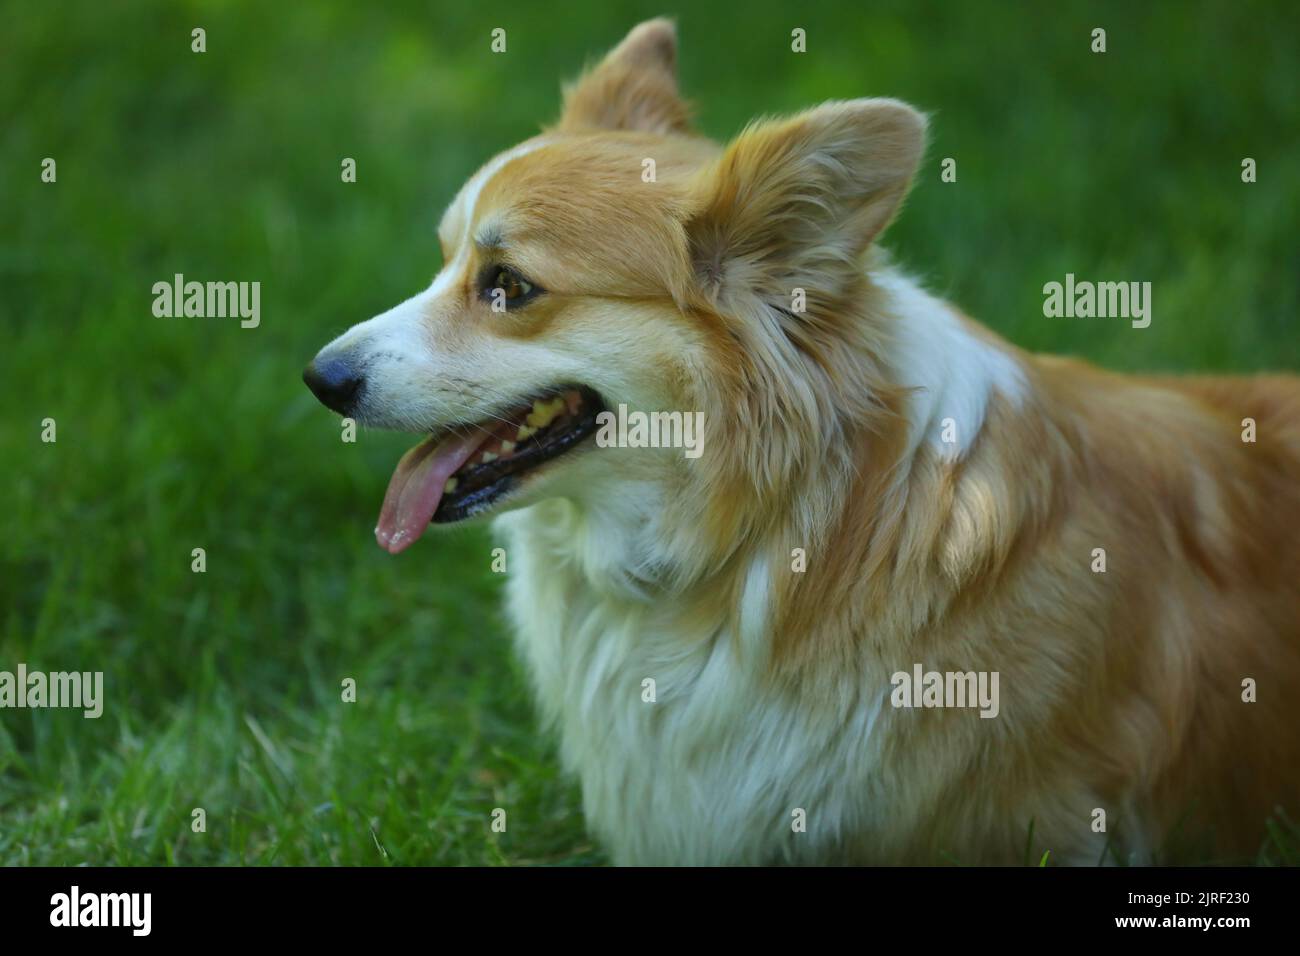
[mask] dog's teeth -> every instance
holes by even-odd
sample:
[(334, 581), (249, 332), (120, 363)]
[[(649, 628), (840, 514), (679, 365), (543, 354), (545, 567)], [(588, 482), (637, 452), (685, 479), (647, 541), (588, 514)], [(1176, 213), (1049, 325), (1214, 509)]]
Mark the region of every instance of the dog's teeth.
[(484, 452), (481, 457), (481, 463), (487, 463), (495, 460), (499, 457), (497, 454), (490, 452)]
[(542, 428), (550, 424), (566, 407), (565, 399), (561, 396), (557, 396), (553, 399), (544, 403), (539, 400), (534, 400), (532, 412), (526, 417), (526, 424), (536, 429)]
[(516, 437), (516, 441), (521, 441), (525, 440), (533, 435), (537, 432), (537, 428), (531, 427), (527, 425), (520, 426)]
[(512, 453), (516, 447), (515, 442), (506, 440), (501, 443), (501, 452), (504, 456)]
[(453, 493), (458, 485), (458, 479), (455, 477), (449, 477), (446, 481), (443, 489), (444, 493)]

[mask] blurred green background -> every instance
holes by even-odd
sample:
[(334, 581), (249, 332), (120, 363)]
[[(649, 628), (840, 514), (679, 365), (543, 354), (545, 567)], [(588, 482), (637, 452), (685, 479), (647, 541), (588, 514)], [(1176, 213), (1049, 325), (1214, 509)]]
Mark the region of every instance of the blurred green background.
[[(0, 863), (464, 864), (601, 862), (584, 832), (577, 789), (559, 773), (553, 745), (536, 732), (524, 677), (513, 659), (483, 532), (433, 536), (396, 561), (376, 548), (371, 533), (390, 471), (411, 438), (363, 430), (352, 445), (299, 381), (301, 366), (328, 338), (423, 288), (439, 266), (434, 229), (442, 207), (481, 162), (555, 118), (560, 83), (650, 15), (679, 16), (682, 85), (708, 134), (725, 139), (756, 114), (794, 111), (828, 98), (895, 95), (932, 113), (932, 147), (905, 212), (886, 239), (905, 265), (999, 332), (1028, 349), (1070, 352), (1124, 369), (1249, 371), (1300, 367), (1296, 219), (1300, 209), (1298, 21), (1293, 3), (792, 3), (664, 4), (571, 0), (565, 4), (369, 3), (7, 3), (0, 12), (0, 331), (0, 486), (5, 492), (0, 550), (0, 669), (105, 670), (105, 715), (96, 722), (69, 711), (0, 710)], [(1041, 286), (1064, 276), (1153, 282), (1154, 323), (1139, 332), (1122, 320), (1044, 319)], [(179, 272), (190, 278), (262, 282), (261, 327), (241, 330), (236, 319), (155, 319), (150, 286)], [(957, 158), (958, 182), (940, 183), (939, 161)], [(1094, 26), (1108, 29), (1108, 53), (1089, 51)], [(490, 53), (489, 32), (507, 29), (508, 53)], [(57, 184), (40, 182), (42, 158), (57, 159)], [(1241, 183), (1240, 161), (1257, 159), (1258, 183)], [(790, 52), (792, 28), (807, 30), (808, 53)], [(358, 182), (340, 182), (342, 158), (357, 159)], [(493, 807), (509, 812), (506, 834), (488, 828)], [(339, 701), (343, 677), (358, 681), (357, 703)], [(207, 53), (190, 52), (193, 27), (207, 29)], [(207, 810), (207, 833), (191, 833), (192, 808)], [(207, 573), (190, 572), (194, 547), (207, 549)], [(57, 420), (57, 444), (40, 442), (45, 417)]]

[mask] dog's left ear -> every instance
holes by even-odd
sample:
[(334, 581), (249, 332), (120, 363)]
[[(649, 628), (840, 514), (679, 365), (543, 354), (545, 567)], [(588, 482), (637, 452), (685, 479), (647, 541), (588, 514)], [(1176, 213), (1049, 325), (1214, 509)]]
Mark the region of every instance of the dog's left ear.
[(809, 309), (833, 303), (861, 280), (863, 254), (896, 214), (923, 154), (926, 121), (922, 115), (904, 103), (886, 98), (828, 103), (788, 119), (755, 123), (734, 140), (714, 166), (702, 172), (693, 186), (692, 211), (685, 222), (698, 291), (718, 305), (751, 294), (787, 312), (797, 300), (795, 289), (803, 290)]
[(651, 132), (664, 134), (687, 132), (689, 127), (689, 107), (678, 93), (676, 77), (676, 28), (670, 19), (655, 19), (640, 24), (597, 65), (564, 90), (565, 106), (557, 128), (567, 132), (597, 129)]

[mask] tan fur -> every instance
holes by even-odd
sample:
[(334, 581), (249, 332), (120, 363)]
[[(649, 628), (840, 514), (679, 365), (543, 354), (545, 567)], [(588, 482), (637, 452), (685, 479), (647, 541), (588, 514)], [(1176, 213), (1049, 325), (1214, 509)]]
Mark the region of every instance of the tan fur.
[[(922, 433), (902, 342), (913, 334), (884, 277), (896, 274), (874, 242), (898, 210), (922, 153), (925, 120), (895, 100), (854, 100), (752, 125), (723, 150), (692, 132), (676, 89), (672, 24), (643, 25), (567, 92), (565, 112), (536, 150), (501, 166), (470, 208), (454, 203), (441, 229), (449, 261), (475, 233), (500, 236), (500, 253), (548, 292), (519, 314), (490, 314), (469, 286), (488, 254), (475, 249), (423, 321), (465, 404), (507, 395), (512, 373), (489, 358), (506, 353), (565, 377), (580, 372), (612, 402), (630, 396), (708, 415), (708, 452), (696, 462), (579, 451), (531, 480), (512, 502), (511, 541), (527, 558), (511, 600), (547, 715), (564, 731), (566, 759), (584, 780), (590, 822), (622, 861), (1013, 862), (1023, 858), (1028, 828), (1058, 862), (1097, 863), (1107, 843), (1125, 859), (1246, 859), (1256, 852), (1273, 809), (1300, 806), (1300, 382), (1289, 376), (1231, 379), (1127, 378), (1074, 361), (1027, 355), (955, 311), (946, 317), (969, 351), (985, 350), (1019, 384), (991, 389), (968, 445), (952, 456)], [(750, 727), (719, 704), (717, 728), (669, 730), (684, 701), (669, 697), (650, 718), (619, 696), (597, 711), (608, 682), (584, 684), (576, 636), (603, 620), (669, 643), (655, 661), (716, 660), (721, 646), (737, 664), (714, 688), (745, 687), (747, 714), (792, 713), (813, 751), (856, 753), (848, 732), (888, 689), (892, 673), (913, 668), (1001, 673), (1001, 716), (988, 721), (972, 710), (885, 711), (873, 722), (871, 767), (834, 766), (810, 754), (823, 804), (839, 808), (814, 840), (774, 835), (700, 851), (670, 807), (672, 788), (710, 809), (730, 807), (768, 787), (797, 802), (804, 780), (762, 777), (763, 751), (729, 777), (735, 788), (700, 795), (692, 778), (746, 747)], [(564, 618), (545, 636), (531, 615), (540, 603)], [(630, 506), (650, 489), (663, 500), (650, 516)], [(1106, 809), (1110, 828), (1100, 836), (1090, 827), (1094, 808)], [(792, 288), (807, 291), (807, 313), (790, 311)], [(1258, 682), (1258, 703), (1242, 702), (1243, 679)], [(1257, 420), (1257, 443), (1240, 439), (1245, 417)], [(792, 548), (807, 553), (807, 572), (791, 570)], [(641, 181), (643, 158), (656, 160), (656, 182)], [(1093, 549), (1106, 549), (1106, 573), (1092, 571)]]
[[(707, 530), (706, 563), (723, 571), (699, 576), (699, 601), (736, 600), (744, 554), (766, 549), (775, 567), (787, 566), (791, 546), (808, 547), (810, 573), (777, 576), (772, 601), (771, 693), (793, 695), (804, 708), (841, 708), (850, 689), (921, 661), (935, 668), (1000, 670), (1012, 720), (987, 722), (970, 713), (946, 712), (892, 741), (892, 756), (922, 781), (914, 793), (931, 848), (974, 859), (1010, 859), (1029, 819), (1069, 858), (1071, 838), (1094, 806), (1110, 807), (1122, 830), (1134, 814), (1155, 834), (1192, 837), (1195, 853), (1247, 857), (1258, 848), (1265, 820), (1278, 804), (1295, 809), (1300, 788), (1300, 383), (1289, 377), (1230, 380), (1130, 379), (1076, 363), (1017, 354), (1028, 373), (1035, 400), (1015, 413), (999, 402), (968, 458), (951, 465), (923, 455), (905, 472), (896, 468), (906, 426), (879, 360), (879, 324), (855, 263), (896, 206), (916, 159), (907, 136), (893, 138), (888, 114), (859, 141), (870, 147), (849, 161), (878, 175), (859, 183), (874, 199), (842, 225), (859, 243), (812, 261), (782, 263), (773, 249), (803, 225), (792, 193), (811, 203), (818, 171), (787, 163), (819, 118), (816, 111), (790, 122), (762, 125), (742, 135), (691, 190), (707, 198), (687, 222), (695, 268), (674, 289), (704, 282), (695, 299), (704, 326), (728, 325), (726, 312), (817, 275), (811, 318), (784, 329), (789, 339), (745, 352), (719, 343), (708, 406), (726, 408), (746, 423), (749, 434), (730, 436), (705, 506), (685, 512)], [(901, 822), (899, 848), (845, 847), (846, 858), (918, 860), (915, 835)], [(794, 367), (816, 395), (796, 398), (760, 356), (762, 347), (788, 350), (770, 361)], [(719, 257), (747, 269), (736, 302), (717, 294)], [(1096, 546), (1107, 551), (1108, 572), (1093, 574), (1089, 556)], [(1241, 681), (1259, 681), (1260, 703), (1243, 704)], [(1241, 419), (1257, 419), (1260, 441), (1242, 443)], [(582, 101), (616, 95), (602, 86), (581, 91)], [(661, 140), (654, 155), (671, 156), (677, 144)]]

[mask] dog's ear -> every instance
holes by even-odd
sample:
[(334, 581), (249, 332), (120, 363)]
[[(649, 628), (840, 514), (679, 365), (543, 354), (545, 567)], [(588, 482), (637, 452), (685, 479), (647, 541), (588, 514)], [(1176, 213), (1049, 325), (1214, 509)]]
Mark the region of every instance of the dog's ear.
[(836, 301), (860, 280), (863, 254), (897, 212), (924, 152), (925, 118), (906, 104), (886, 98), (828, 103), (788, 119), (759, 122), (747, 128), (695, 182), (686, 226), (697, 285), (709, 301), (720, 304), (751, 293), (780, 309), (798, 311), (798, 290), (804, 290), (808, 308)]
[(593, 129), (653, 132), (662, 134), (684, 132), (689, 129), (689, 107), (678, 93), (676, 77), (676, 28), (670, 19), (655, 19), (639, 24), (596, 66), (564, 89), (564, 108), (558, 126), (560, 130), (573, 132)]

